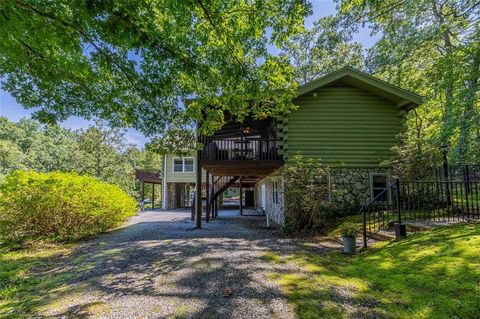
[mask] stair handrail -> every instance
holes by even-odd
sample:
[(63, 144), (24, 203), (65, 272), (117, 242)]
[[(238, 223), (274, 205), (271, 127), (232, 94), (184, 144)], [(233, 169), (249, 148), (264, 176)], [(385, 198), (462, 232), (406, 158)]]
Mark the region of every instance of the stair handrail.
[(360, 210), (360, 214), (362, 215), (362, 225), (363, 247), (367, 249), (367, 222), (366, 218), (367, 208), (371, 206), (374, 204), (378, 203), (378, 199), (379, 199), (385, 195), (385, 193), (391, 190), (394, 186), (398, 186), (399, 181), (395, 179), (395, 181), (391, 183), (381, 192), (368, 202), (365, 204), (363, 204)]

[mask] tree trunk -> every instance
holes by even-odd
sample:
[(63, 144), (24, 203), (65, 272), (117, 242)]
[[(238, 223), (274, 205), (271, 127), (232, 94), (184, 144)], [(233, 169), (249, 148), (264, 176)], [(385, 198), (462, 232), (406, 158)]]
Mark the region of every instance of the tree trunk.
[(473, 48), (471, 54), (471, 69), (469, 77), (465, 85), (465, 102), (460, 128), (459, 138), (457, 146), (457, 160), (461, 163), (467, 163), (468, 159), (468, 153), (470, 146), (470, 141), (471, 127), (474, 111), (476, 94), (479, 88), (480, 66), (480, 45), (478, 44), (480, 40), (480, 31), (477, 27), (475, 40), (473, 42)]

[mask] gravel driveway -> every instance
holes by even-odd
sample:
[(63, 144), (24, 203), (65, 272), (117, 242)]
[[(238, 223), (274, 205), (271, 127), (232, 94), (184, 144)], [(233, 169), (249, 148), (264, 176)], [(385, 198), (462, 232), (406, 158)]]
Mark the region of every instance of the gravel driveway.
[(268, 279), (268, 274), (278, 267), (275, 271), (286, 271), (289, 265), (272, 265), (261, 257), (267, 252), (287, 254), (296, 248), (296, 241), (279, 237), (275, 230), (266, 229), (263, 217), (240, 217), (236, 211), (221, 211), (220, 217), (207, 224), (200, 230), (187, 230), (193, 226), (187, 211), (146, 211), (133, 218), (125, 228), (80, 245), (72, 254), (64, 258), (53, 271), (66, 276), (68, 284), (51, 293), (50, 301), (42, 312), (42, 317), (47, 316), (58, 318), (249, 318), (295, 318), (294, 313), (279, 288)]

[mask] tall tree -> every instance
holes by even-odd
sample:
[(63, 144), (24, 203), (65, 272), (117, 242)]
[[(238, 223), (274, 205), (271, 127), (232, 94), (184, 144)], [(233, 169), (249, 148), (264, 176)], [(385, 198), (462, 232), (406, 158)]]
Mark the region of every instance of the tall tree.
[(385, 79), (401, 86), (415, 91), (424, 96), (425, 104), (415, 112), (411, 113), (408, 124), (409, 130), (405, 147), (412, 149), (410, 145), (415, 145), (417, 152), (438, 150), (442, 144), (451, 144), (450, 155), (452, 160), (459, 163), (469, 162), (479, 157), (471, 152), (479, 149), (477, 145), (480, 141), (474, 138), (471, 128), (475, 122), (480, 107), (478, 85), (479, 78), (478, 63), (478, 26), (480, 14), (480, 2), (471, 0), (425, 0), (413, 1), (339, 0), (340, 8), (346, 23), (354, 24), (369, 23), (373, 24), (373, 31), (382, 37), (369, 53), (369, 68)]
[(315, 21), (312, 28), (292, 37), (282, 48), (281, 55), (288, 59), (295, 69), (295, 75), (296, 79), (301, 85), (311, 81), (320, 76), (329, 73), (347, 65), (362, 69), (364, 64), (362, 54), (362, 47), (360, 43), (352, 42), (352, 33), (354, 29), (345, 27), (342, 22), (338, 17), (328, 16)]
[[(210, 132), (223, 123), (223, 109), (240, 118), (249, 115), (261, 118), (291, 109), (296, 87), (292, 69), (284, 59), (270, 55), (267, 50), (268, 45), (281, 46), (289, 37), (302, 29), (304, 16), (312, 11), (306, 0), (188, 0), (134, 1), (66, 0), (2, 0), (0, 4), (0, 49), (0, 78), (3, 88), (8, 91), (25, 107), (40, 109), (34, 113), (40, 119), (48, 121), (60, 120), (72, 115), (89, 118), (98, 117), (118, 126), (134, 126), (149, 135), (162, 134), (173, 121), (190, 124), (192, 119), (203, 122), (202, 131)], [(197, 99), (186, 107), (180, 101), (193, 96)]]

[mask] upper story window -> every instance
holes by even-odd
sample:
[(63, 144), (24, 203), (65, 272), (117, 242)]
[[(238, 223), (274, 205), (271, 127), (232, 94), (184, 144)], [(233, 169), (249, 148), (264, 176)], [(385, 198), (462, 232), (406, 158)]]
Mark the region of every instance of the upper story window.
[(194, 172), (194, 159), (192, 158), (174, 158), (173, 161), (173, 171), (176, 173)]

